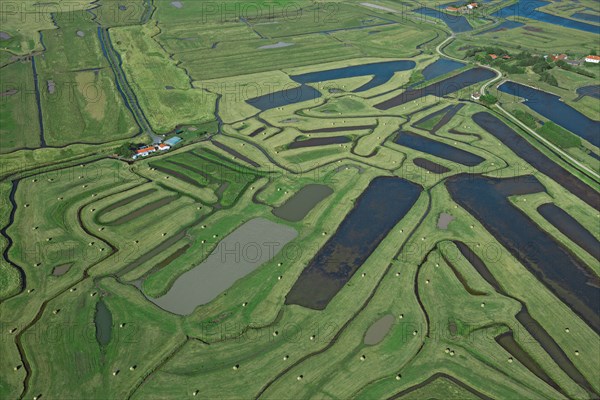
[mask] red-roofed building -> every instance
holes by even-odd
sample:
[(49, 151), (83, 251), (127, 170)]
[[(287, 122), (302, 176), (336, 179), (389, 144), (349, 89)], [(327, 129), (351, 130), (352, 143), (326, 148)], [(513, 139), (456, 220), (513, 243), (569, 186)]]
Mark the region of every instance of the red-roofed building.
[(489, 55), (493, 60), (497, 59), (498, 56), (495, 54), (489, 54)]
[(145, 157), (152, 153), (156, 152), (156, 148), (152, 146), (147, 146), (149, 147), (142, 148), (137, 150), (135, 156), (134, 154), (134, 159), (140, 157)]
[(162, 143), (158, 145), (158, 150), (163, 151), (169, 150), (171, 147), (169, 145)]
[(459, 10), (459, 8), (451, 6), (446, 7), (446, 10), (452, 12), (458, 12)]
[(502, 58), (505, 59), (510, 59), (512, 58), (508, 55), (503, 55)]
[(600, 63), (600, 56), (594, 55), (587, 55), (589, 56), (585, 57), (585, 62), (596, 63)]
[(551, 60), (554, 61), (564, 60), (568, 57), (567, 56), (566, 54), (555, 54), (551, 56)]

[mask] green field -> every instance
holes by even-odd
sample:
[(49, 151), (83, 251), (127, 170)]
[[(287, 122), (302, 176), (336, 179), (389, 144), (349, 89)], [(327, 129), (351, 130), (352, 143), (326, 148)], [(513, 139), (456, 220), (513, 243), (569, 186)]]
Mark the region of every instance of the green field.
[[(554, 66), (548, 70), (559, 86), (541, 82), (533, 68), (459, 85), (445, 80), (477, 67), (477, 60), (423, 82), (426, 68), (445, 57), (463, 59), (472, 47), (499, 46), (514, 54), (566, 52), (575, 60), (595, 45), (597, 35), (524, 19), (525, 27), (476, 36), (477, 32), (501, 21), (482, 17), (501, 3), (494, 0), (466, 17), (473, 30), (453, 35), (443, 22), (424, 21), (408, 11), (422, 5), (383, 0), (367, 4), (357, 1), (260, 2), (172, 0), (77, 1), (69, 12), (26, 0), (26, 22), (8, 8), (0, 10), (1, 30), (13, 36), (0, 44), (0, 398), (71, 399), (486, 399), (595, 399), (600, 393), (598, 310), (584, 311), (598, 293), (600, 270), (594, 244), (600, 241), (598, 208), (589, 200), (600, 191), (598, 148), (512, 99), (501, 98), (495, 86), (507, 79), (547, 90), (597, 122), (599, 98), (576, 91), (596, 83), (600, 68), (583, 66), (587, 74)], [(503, 178), (503, 184), (478, 186), (487, 211), (510, 217), (487, 220), (450, 190), (453, 181)], [(322, 308), (286, 302), (313, 261), (319, 265), (307, 289), (334, 293)], [(399, 178), (420, 189), (415, 202), (395, 218), (406, 202), (383, 191), (368, 197), (376, 178)], [(225, 240), (256, 219), (296, 232), (293, 240), (266, 242), (260, 231), (233, 244)], [(319, 96), (306, 101), (280, 103), (262, 110), (247, 100), (286, 89), (311, 87)], [(414, 68), (387, 74), (375, 70), (353, 76), (349, 71), (364, 64), (399, 60), (414, 61)], [(177, 135), (184, 140), (170, 149), (134, 159), (118, 155)], [(551, 3), (543, 11), (564, 17), (599, 6), (591, 0)], [(498, 138), (479, 124), (483, 112), (499, 119), (515, 136)], [(300, 84), (293, 76), (342, 69), (333, 79)], [(191, 309), (188, 314), (171, 312), (157, 301), (172, 294)], [(540, 206), (552, 204), (569, 216), (566, 228), (543, 214)], [(565, 267), (545, 255), (560, 248), (574, 267), (567, 276), (554, 276)], [(501, 235), (508, 230), (531, 233), (527, 243), (515, 243)], [(476, 90), (499, 97), (498, 105), (489, 105), (471, 98)], [(43, 133), (39, 124), (32, 55), (37, 69)], [(540, 165), (517, 155), (530, 144), (527, 155), (547, 156)], [(267, 248), (271, 255), (252, 268), (246, 264)], [(375, 221), (397, 218), (385, 236)], [(322, 197), (307, 195), (312, 186), (330, 190)], [(455, 115), (439, 114), (423, 123), (419, 121), (447, 107)], [(202, 301), (194, 297), (217, 288), (218, 294)], [(278, 213), (292, 206), (300, 218)], [(394, 97), (399, 103), (387, 108), (379, 106)], [(228, 269), (243, 277), (229, 282)], [(373, 80), (378, 83), (366, 91), (357, 90)], [(504, 194), (512, 184), (517, 194)], [(381, 235), (371, 247), (371, 234)]]

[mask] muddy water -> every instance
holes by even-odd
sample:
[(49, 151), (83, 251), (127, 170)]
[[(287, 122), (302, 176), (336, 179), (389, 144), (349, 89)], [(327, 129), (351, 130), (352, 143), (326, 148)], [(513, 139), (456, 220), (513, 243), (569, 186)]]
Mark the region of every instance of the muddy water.
[(221, 241), (210, 255), (201, 263), (189, 271), (182, 274), (173, 284), (165, 295), (157, 298), (148, 298), (155, 304), (165, 310), (180, 315), (187, 315), (192, 313), (197, 306), (206, 304), (228, 289), (238, 280), (244, 277), (277, 255), (285, 245), (297, 236), (296, 230), (285, 225), (275, 223), (263, 218), (255, 218), (245, 223)]
[(394, 315), (388, 314), (379, 319), (370, 326), (365, 335), (364, 340), (364, 344), (369, 345), (375, 345), (382, 341), (391, 329), (395, 319)]
[(52, 274), (52, 275), (57, 276), (61, 276), (67, 273), (70, 269), (72, 265), (73, 264), (63, 264), (65, 265), (58, 266), (53, 269)]
[(444, 229), (444, 230), (448, 228), (449, 223), (455, 219), (452, 215), (445, 213), (441, 213), (438, 220), (437, 225), (438, 229)]
[(319, 203), (333, 193), (333, 191), (329, 186), (318, 184), (309, 184), (301, 189), (283, 204), (279, 207), (273, 209), (272, 213), (278, 217), (292, 222), (296, 222), (301, 220)]
[(106, 346), (110, 342), (112, 333), (112, 315), (110, 311), (104, 302), (105, 301), (100, 300), (96, 305), (96, 311), (94, 316), (94, 320), (96, 331), (96, 338), (98, 342), (101, 346)]
[(286, 297), (286, 304), (295, 304), (318, 310), (324, 309), (333, 298), (346, 284), (392, 229), (408, 212), (416, 202), (423, 189), (418, 185), (397, 177), (379, 177), (374, 179), (356, 201), (354, 207), (342, 222), (337, 230), (319, 251), (303, 271)]
[(293, 142), (288, 145), (288, 149), (293, 149), (310, 147), (327, 146), (325, 145), (340, 144), (347, 143), (353, 141), (349, 138), (344, 136), (335, 136), (333, 137), (326, 137), (312, 138), (304, 140), (298, 140)]
[(542, 192), (546, 189), (533, 175), (509, 179), (497, 179), (463, 174), (449, 178), (446, 185), (453, 199), (479, 220), (498, 242), (510, 251), (513, 256), (546, 286), (597, 332), (600, 328), (600, 322), (598, 306), (600, 302), (600, 280), (584, 263), (572, 255), (554, 238), (542, 230), (525, 214), (509, 202), (508, 196)]

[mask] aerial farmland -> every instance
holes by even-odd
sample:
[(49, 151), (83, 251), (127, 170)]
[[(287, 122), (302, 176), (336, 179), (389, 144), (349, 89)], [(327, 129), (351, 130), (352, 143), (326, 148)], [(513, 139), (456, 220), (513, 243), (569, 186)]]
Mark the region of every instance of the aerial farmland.
[(0, 2), (0, 399), (600, 399), (600, 4), (594, 0), (487, 0), (476, 2), (317, 0), (83, 0), (44, 2), (25, 0)]

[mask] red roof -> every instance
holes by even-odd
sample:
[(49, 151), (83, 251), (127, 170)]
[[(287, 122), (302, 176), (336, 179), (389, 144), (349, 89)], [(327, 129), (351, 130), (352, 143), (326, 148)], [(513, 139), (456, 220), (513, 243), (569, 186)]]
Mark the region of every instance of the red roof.
[(495, 54), (489, 54), (489, 55), (492, 59), (496, 59), (498, 56)]
[(459, 9), (455, 7), (449, 6), (445, 9), (448, 11), (459, 11)]
[(553, 61), (562, 60), (563, 60), (568, 57), (567, 56), (566, 54), (562, 54), (558, 55), (554, 55), (551, 57)]
[(137, 150), (137, 154), (140, 154), (148, 152), (155, 151), (155, 148), (151, 146), (149, 147), (148, 147)]
[(600, 56), (594, 55), (589, 55), (585, 58), (589, 59), (600, 60)]
[(502, 59), (503, 58), (504, 59), (508, 59), (512, 58), (508, 55), (503, 55)]

